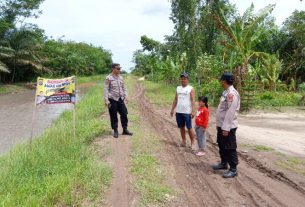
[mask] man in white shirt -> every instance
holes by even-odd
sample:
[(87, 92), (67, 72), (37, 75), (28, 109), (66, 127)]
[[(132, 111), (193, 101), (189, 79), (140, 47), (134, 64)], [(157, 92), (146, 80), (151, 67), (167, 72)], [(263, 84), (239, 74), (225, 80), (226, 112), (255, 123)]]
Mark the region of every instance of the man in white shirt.
[(182, 144), (181, 146), (185, 147), (186, 145), (186, 132), (185, 127), (187, 128), (189, 136), (190, 136), (191, 143), (191, 147), (194, 151), (195, 150), (194, 141), (194, 131), (192, 128), (192, 118), (194, 118), (195, 114), (195, 92), (193, 87), (189, 85), (188, 84), (189, 78), (188, 73), (184, 72), (180, 75), (181, 81), (181, 86), (178, 86), (176, 90), (176, 95), (172, 105), (172, 108), (170, 113), (173, 118), (174, 111), (176, 108), (176, 119), (178, 127), (180, 130), (181, 135), (182, 139)]

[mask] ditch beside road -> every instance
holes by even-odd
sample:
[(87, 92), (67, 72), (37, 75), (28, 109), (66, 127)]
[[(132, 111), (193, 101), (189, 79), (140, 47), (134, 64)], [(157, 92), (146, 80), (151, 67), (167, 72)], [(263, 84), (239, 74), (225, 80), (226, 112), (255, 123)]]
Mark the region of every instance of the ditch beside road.
[[(35, 90), (23, 90), (17, 93), (11, 93), (3, 95), (0, 95), (0, 155), (7, 153), (12, 147), (20, 143), (23, 143), (29, 140), (30, 138), (32, 123), (32, 119), (33, 113), (35, 109), (34, 101), (35, 97)], [(52, 122), (58, 118), (61, 113), (66, 110), (73, 109), (73, 104), (58, 104), (56, 105), (50, 105), (38, 106), (35, 117), (33, 131), (33, 138), (38, 136), (42, 134), (45, 129), (51, 126)], [(77, 86), (77, 100), (83, 97), (90, 88), (97, 83), (84, 83)]]

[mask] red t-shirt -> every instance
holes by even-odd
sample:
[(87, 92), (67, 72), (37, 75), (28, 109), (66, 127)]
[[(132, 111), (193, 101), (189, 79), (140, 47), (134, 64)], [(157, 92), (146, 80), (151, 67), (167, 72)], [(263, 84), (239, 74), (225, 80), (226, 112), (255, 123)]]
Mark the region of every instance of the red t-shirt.
[(199, 110), (198, 108), (197, 113), (195, 121), (196, 125), (199, 126), (204, 127), (202, 128), (207, 128), (208, 123), (209, 119), (209, 112), (207, 107), (199, 107)]

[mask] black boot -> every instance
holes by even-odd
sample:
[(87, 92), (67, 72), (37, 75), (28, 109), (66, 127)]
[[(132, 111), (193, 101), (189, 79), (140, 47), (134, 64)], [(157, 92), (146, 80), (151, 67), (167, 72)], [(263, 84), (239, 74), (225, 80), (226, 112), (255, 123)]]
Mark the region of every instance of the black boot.
[(118, 130), (116, 129), (114, 129), (113, 133), (113, 137), (116, 138), (118, 138), (119, 134), (118, 135)]
[(232, 178), (238, 175), (238, 174), (236, 169), (231, 169), (227, 171), (223, 174), (224, 179), (225, 178)]
[(127, 130), (129, 129), (125, 128), (123, 129), (123, 133), (121, 134), (126, 135), (132, 136), (134, 134), (129, 131)]
[(219, 170), (228, 169), (228, 165), (225, 163), (220, 163), (216, 165), (212, 165), (213, 170)]

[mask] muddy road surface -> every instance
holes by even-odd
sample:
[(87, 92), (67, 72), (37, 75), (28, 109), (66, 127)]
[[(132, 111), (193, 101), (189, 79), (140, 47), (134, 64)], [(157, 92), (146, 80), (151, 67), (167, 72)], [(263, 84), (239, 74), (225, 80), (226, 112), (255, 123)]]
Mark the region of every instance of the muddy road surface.
[(215, 164), (219, 161), (218, 148), (215, 143), (215, 123), (210, 122), (208, 147), (206, 156), (200, 157), (196, 157), (189, 148), (180, 147), (180, 134), (173, 118), (169, 117), (169, 109), (163, 109), (153, 106), (145, 96), (143, 86), (139, 84), (137, 94), (138, 102), (140, 106), (142, 117), (146, 121), (150, 123), (151, 127), (155, 129), (156, 134), (158, 134), (165, 149), (165, 155), (168, 160), (168, 167), (173, 168), (174, 172), (170, 175), (170, 179), (174, 179), (181, 193), (167, 206), (188, 206), (192, 207), (213, 206), (268, 206), (272, 207), (277, 206), (282, 206), (301, 207), (305, 206), (305, 187), (283, 173), (265, 166), (260, 161), (253, 157), (239, 153), (238, 177), (231, 179), (222, 179), (222, 171), (216, 172), (211, 169), (211, 164)]
[[(25, 142), (30, 139), (31, 128), (32, 118), (34, 110), (34, 98), (35, 90), (26, 90), (19, 93), (0, 95), (0, 155), (7, 153), (14, 145)], [(36, 117), (34, 121), (33, 137), (36, 137), (42, 134), (43, 130), (51, 125), (53, 120), (54, 120), (65, 110), (74, 108), (72, 104), (60, 104), (56, 105), (51, 105), (41, 106), (37, 107)], [(78, 86), (77, 95), (77, 99), (79, 99), (95, 84), (82, 84)]]

